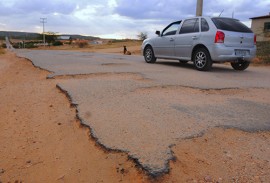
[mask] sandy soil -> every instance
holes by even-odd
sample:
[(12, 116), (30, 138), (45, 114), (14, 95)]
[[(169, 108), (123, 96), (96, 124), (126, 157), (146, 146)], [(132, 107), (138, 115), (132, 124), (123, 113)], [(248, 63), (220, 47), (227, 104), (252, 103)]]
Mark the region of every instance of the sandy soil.
[(71, 108), (68, 100), (65, 95), (56, 88), (57, 79), (45, 80), (48, 73), (32, 66), (31, 62), (18, 58), (11, 53), (0, 55), (0, 153), (0, 182), (108, 182), (270, 182), (270, 132), (249, 133), (231, 129), (213, 129), (206, 132), (200, 137), (190, 139), (180, 140), (173, 148), (175, 160), (170, 163), (170, 173), (154, 179), (147, 176), (135, 163), (128, 159), (126, 154), (114, 152), (108, 152), (96, 145), (94, 140), (90, 138), (88, 129), (81, 127), (75, 117), (76, 113), (74, 108)]
[(71, 108), (68, 100), (65, 95), (56, 88), (56, 80), (45, 80), (47, 72), (34, 68), (28, 60), (16, 58), (13, 54), (8, 54), (0, 56), (0, 122), (0, 182), (13, 182), (17, 181), (28, 182), (126, 182), (133, 182), (142, 181), (144, 177), (134, 166), (133, 162), (128, 161), (126, 154), (107, 152), (103, 151), (101, 148), (96, 146), (94, 141), (88, 137), (89, 131), (81, 127), (75, 118), (75, 109)]

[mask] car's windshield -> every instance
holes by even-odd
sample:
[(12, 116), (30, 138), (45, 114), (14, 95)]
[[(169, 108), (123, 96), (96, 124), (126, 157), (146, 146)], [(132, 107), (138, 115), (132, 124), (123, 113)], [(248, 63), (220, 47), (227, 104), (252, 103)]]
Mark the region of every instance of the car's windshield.
[(217, 28), (223, 30), (238, 32), (252, 33), (252, 31), (245, 25), (238, 20), (230, 18), (226, 18), (216, 17), (217, 18), (212, 18), (212, 20)]
[(162, 36), (175, 35), (178, 29), (181, 22), (182, 21), (177, 21), (179, 22), (175, 22), (167, 26), (163, 31)]

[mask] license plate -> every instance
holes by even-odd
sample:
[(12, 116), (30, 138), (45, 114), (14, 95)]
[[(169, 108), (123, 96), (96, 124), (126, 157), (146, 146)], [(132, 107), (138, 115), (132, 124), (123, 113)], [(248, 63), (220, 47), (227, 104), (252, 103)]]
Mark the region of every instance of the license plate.
[(238, 56), (245, 56), (249, 55), (249, 50), (235, 50), (235, 55)]

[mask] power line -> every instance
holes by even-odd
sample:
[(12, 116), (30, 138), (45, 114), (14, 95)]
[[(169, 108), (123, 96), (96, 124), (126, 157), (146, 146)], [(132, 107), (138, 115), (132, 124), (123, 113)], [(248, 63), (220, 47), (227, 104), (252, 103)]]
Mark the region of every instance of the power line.
[(45, 23), (47, 23), (47, 18), (40, 18), (41, 20), (42, 25), (43, 23), (43, 42), (45, 48)]

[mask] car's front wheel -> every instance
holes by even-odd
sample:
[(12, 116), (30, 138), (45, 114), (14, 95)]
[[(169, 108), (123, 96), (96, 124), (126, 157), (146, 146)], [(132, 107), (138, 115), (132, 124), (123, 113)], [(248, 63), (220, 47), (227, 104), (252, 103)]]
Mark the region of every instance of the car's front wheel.
[(200, 48), (198, 49), (194, 52), (193, 59), (194, 64), (197, 70), (202, 71), (207, 71), (211, 69), (212, 67), (212, 62), (209, 52), (204, 48)]
[(155, 63), (156, 62), (156, 58), (154, 54), (153, 50), (151, 46), (147, 46), (144, 51), (144, 57), (146, 62), (149, 63)]
[(248, 68), (250, 63), (249, 61), (244, 61), (243, 60), (236, 62), (232, 62), (231, 65), (233, 68), (233, 69), (237, 70), (242, 71)]

